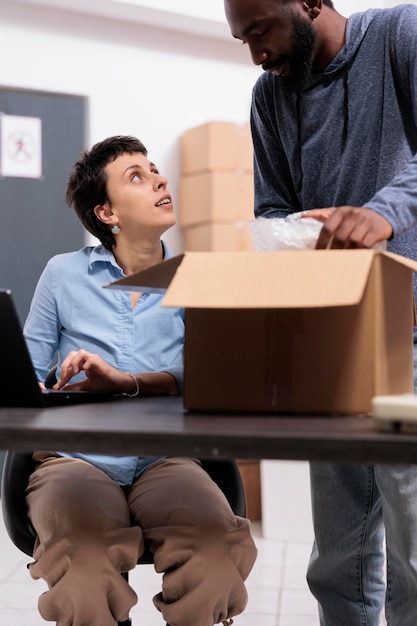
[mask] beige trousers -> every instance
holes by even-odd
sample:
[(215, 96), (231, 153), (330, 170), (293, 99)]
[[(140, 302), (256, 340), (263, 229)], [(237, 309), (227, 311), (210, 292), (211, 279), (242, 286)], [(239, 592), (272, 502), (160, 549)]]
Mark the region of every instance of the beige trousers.
[(250, 521), (234, 515), (221, 491), (196, 461), (184, 458), (172, 458), (158, 462), (147, 469), (128, 490), (124, 490), (103, 472), (83, 460), (58, 457), (52, 453), (43, 453), (35, 457), (42, 462), (31, 476), (27, 490), (29, 514), (38, 536), (30, 571), (32, 577), (45, 579), (49, 589), (39, 599), (39, 611), (45, 620), (56, 622), (58, 626), (114, 626), (117, 620), (124, 621), (138, 597), (119, 573), (134, 568), (146, 541), (154, 554), (155, 571), (162, 573), (162, 591), (154, 596), (154, 603), (169, 626), (212, 626), (243, 611), (248, 600), (244, 583), (256, 559), (256, 549), (250, 534)]

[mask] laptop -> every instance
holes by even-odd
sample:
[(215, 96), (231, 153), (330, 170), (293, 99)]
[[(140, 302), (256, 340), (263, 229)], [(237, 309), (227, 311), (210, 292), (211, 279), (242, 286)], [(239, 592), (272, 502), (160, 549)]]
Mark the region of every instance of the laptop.
[(46, 389), (41, 389), (33, 366), (10, 290), (6, 289), (0, 289), (0, 406), (33, 407), (54, 406), (107, 401), (121, 397), (113, 392), (73, 391)]

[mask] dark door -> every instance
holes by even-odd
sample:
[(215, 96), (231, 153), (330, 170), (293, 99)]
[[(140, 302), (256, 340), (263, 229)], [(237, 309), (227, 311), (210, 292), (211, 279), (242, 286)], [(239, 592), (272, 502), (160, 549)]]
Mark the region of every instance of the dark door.
[(84, 229), (73, 211), (65, 206), (65, 192), (68, 175), (75, 161), (85, 146), (85, 118), (86, 102), (84, 97), (59, 94), (0, 88), (0, 112), (7, 115), (37, 117), (41, 119), (42, 131), (42, 179), (0, 177), (0, 288), (11, 288), (21, 322), (26, 318), (35, 285), (48, 259), (56, 253), (77, 249), (84, 244)]
[[(30, 301), (37, 281), (48, 259), (55, 254), (80, 248), (84, 243), (84, 229), (73, 211), (67, 208), (64, 201), (67, 178), (71, 168), (85, 146), (86, 99), (78, 96), (4, 88), (0, 88), (0, 114), (40, 118), (42, 129), (42, 179), (0, 177), (0, 288), (11, 289), (20, 320), (23, 324), (29, 309)], [(0, 450), (0, 476), (4, 455)]]

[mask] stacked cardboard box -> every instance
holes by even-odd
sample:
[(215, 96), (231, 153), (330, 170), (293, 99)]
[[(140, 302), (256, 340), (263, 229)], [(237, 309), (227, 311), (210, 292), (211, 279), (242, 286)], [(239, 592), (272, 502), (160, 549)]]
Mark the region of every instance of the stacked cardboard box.
[(260, 462), (258, 460), (244, 459), (238, 459), (237, 463), (241, 475), (246, 497), (246, 516), (252, 521), (258, 521), (262, 519), (261, 492)]
[(229, 122), (209, 122), (185, 132), (181, 140), (182, 158), (182, 171), (179, 188), (179, 224), (182, 228), (185, 251), (230, 251), (249, 250), (253, 247), (247, 223), (253, 219), (253, 151), (249, 124), (242, 126)]
[[(179, 222), (183, 230), (184, 249), (188, 251), (234, 251), (251, 250), (253, 246), (247, 225), (253, 218), (253, 151), (249, 124), (242, 126), (227, 122), (210, 122), (187, 131), (182, 137), (182, 176), (180, 180), (180, 209)], [(248, 517), (253, 521), (261, 519), (260, 466), (259, 461), (237, 460), (246, 494)]]

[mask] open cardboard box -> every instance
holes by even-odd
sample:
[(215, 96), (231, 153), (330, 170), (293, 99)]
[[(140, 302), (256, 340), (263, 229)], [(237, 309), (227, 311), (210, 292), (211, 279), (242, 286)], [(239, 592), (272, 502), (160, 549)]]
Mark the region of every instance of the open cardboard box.
[(415, 317), (412, 278), (413, 271), (417, 271), (417, 263), (398, 255), (371, 250), (249, 252), (190, 252), (164, 262), (147, 270), (112, 283), (109, 287), (143, 291), (160, 291), (167, 287), (164, 306), (186, 307), (184, 407), (191, 410), (334, 414), (370, 412), (372, 396), (413, 392), (413, 328)]

